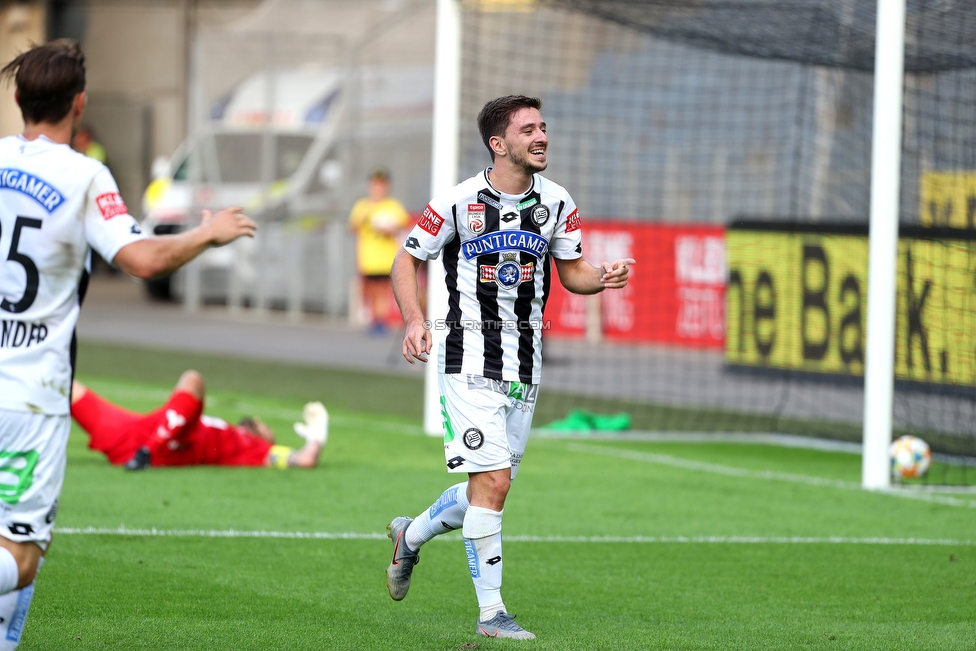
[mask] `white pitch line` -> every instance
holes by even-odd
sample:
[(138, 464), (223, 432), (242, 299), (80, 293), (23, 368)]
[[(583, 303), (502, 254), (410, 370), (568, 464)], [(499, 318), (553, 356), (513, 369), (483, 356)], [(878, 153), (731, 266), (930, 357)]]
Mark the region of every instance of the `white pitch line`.
[[(569, 451), (608, 456), (684, 469), (736, 477), (793, 483), (860, 491), (865, 490), (857, 483), (797, 474), (769, 471), (757, 471), (690, 460), (663, 454), (641, 452), (604, 446), (572, 443), (567, 446)], [(941, 495), (913, 491), (909, 489), (892, 489), (883, 491), (872, 491), (881, 494), (959, 507), (976, 508), (976, 501), (962, 499)]]
[(549, 537), (531, 536), (505, 536), (505, 542), (576, 543), (634, 543), (657, 544), (849, 544), (856, 545), (871, 544), (882, 545), (973, 546), (976, 542), (970, 540), (872, 537), (858, 538), (832, 536), (828, 537), (782, 537), (728, 536), (671, 536), (655, 537), (651, 536), (615, 537), (611, 536), (591, 537), (571, 537), (553, 536)]
[[(506, 537), (505, 542), (544, 543), (601, 544), (622, 543), (627, 544), (805, 544), (935, 546), (975, 546), (976, 540), (874, 537), (859, 538), (834, 536), (822, 537), (700, 536), (545, 536), (516, 535)], [(386, 540), (389, 536), (379, 533), (275, 531), (230, 529), (224, 530), (137, 528), (59, 527), (54, 532), (65, 535), (197, 538), (258, 538), (336, 540)], [(461, 540), (457, 533), (438, 537), (438, 540)]]

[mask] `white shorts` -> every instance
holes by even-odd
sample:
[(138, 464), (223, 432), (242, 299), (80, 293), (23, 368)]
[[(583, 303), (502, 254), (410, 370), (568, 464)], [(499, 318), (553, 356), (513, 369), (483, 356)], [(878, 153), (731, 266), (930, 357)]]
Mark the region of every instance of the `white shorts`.
[(512, 479), (516, 475), (528, 441), (539, 386), (515, 382), (491, 380), (481, 376), (440, 373), (438, 377), (442, 409), (445, 457), (449, 473), (474, 473), (510, 468)]
[(0, 536), (16, 542), (35, 542), (44, 550), (50, 542), (66, 465), (66, 449), (70, 428), (70, 416), (41, 414), (6, 410), (0, 410)]

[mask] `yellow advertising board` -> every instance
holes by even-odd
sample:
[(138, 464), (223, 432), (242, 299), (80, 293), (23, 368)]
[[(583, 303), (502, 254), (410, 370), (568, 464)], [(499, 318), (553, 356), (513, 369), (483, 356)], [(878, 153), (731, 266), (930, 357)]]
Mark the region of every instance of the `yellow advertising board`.
[(958, 170), (960, 171), (936, 171), (924, 172), (919, 176), (920, 218), (921, 224), (928, 227), (945, 227), (961, 229), (976, 229), (976, 171)]
[[(769, 225), (731, 227), (726, 236), (729, 272), (727, 296), (726, 360), (730, 365), (855, 376), (863, 375), (867, 304), (867, 270), (868, 242), (866, 234), (852, 229), (771, 229)], [(976, 240), (951, 238), (923, 239), (920, 230), (900, 237), (898, 250), (895, 379), (962, 386), (976, 386)]]

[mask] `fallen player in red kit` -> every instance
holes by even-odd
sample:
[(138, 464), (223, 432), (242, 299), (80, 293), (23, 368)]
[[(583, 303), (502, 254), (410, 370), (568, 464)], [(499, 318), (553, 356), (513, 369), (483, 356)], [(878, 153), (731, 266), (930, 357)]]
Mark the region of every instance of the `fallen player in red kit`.
[(293, 467), (310, 468), (316, 465), (328, 435), (328, 414), (321, 402), (311, 402), (305, 405), (303, 412), (304, 422), (295, 423), (294, 430), (307, 441), (301, 449), (277, 445), (272, 430), (257, 418), (243, 419), (236, 427), (218, 418), (203, 415), (204, 391), (203, 377), (195, 371), (190, 370), (183, 373), (166, 404), (147, 414), (136, 414), (107, 401), (79, 382), (73, 381), (71, 404), (71, 416), (90, 435), (89, 448), (104, 453), (112, 464), (123, 465), (130, 470), (140, 470), (149, 467), (203, 465)]

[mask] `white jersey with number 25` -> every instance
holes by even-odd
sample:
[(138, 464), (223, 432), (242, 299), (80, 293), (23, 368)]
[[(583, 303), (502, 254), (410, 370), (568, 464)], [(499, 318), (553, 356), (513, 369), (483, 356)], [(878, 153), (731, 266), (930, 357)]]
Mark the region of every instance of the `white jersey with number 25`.
[(110, 262), (123, 246), (145, 237), (123, 202), (114, 179), (104, 165), (42, 136), (32, 141), (14, 136), (0, 139), (0, 409), (49, 414), (70, 414), (70, 389), (72, 373), (71, 344), (80, 308), (79, 290), (87, 273), (90, 247)]

